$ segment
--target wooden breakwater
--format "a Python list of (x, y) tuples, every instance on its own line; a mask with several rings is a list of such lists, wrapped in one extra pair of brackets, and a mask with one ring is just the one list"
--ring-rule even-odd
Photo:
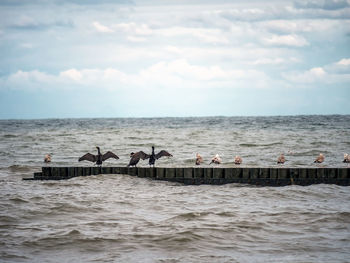
[(143, 167), (132, 168), (124, 167), (42, 167), (42, 172), (34, 173), (34, 178), (24, 178), (24, 180), (56, 180), (69, 179), (74, 177), (104, 174), (126, 174), (143, 178), (150, 178), (156, 180), (161, 180), (177, 182), (187, 184), (220, 184), (235, 183), (250, 184), (266, 186), (281, 186), (294, 184), (297, 185), (305, 185), (325, 183), (326, 184), (334, 184), (346, 186), (350, 185), (350, 168), (254, 168), (230, 168), (208, 167), (201, 168), (199, 167), (178, 167), (174, 168), (166, 167), (147, 168)]

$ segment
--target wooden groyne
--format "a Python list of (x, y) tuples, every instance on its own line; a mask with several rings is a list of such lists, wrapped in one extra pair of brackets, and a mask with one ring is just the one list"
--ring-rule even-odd
[(325, 183), (326, 184), (334, 184), (346, 186), (350, 185), (350, 168), (247, 168), (232, 168), (206, 167), (202, 168), (192, 167), (187, 167), (183, 168), (179, 167), (174, 168), (164, 167), (149, 168), (141, 167), (133, 168), (123, 167), (42, 167), (42, 172), (34, 173), (34, 178), (24, 178), (24, 180), (57, 180), (68, 179), (80, 176), (87, 176), (103, 174), (126, 174), (143, 178), (150, 178), (156, 180), (162, 180), (183, 183), (187, 185), (200, 184), (215, 184), (217, 185), (231, 183), (236, 183), (260, 185), (265, 186), (281, 186), (294, 184), (297, 185), (305, 185)]

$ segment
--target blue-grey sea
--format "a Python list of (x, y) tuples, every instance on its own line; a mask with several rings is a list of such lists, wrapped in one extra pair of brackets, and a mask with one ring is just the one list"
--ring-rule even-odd
[[(39, 172), (42, 166), (93, 166), (88, 161), (78, 162), (78, 158), (88, 152), (95, 154), (98, 145), (102, 152), (111, 151), (119, 156), (120, 160), (110, 159), (103, 164), (110, 166), (127, 166), (130, 152), (143, 151), (149, 154), (153, 145), (157, 151), (168, 150), (174, 157), (158, 159), (156, 166), (166, 167), (179, 166), (186, 167), (195, 166), (195, 156), (198, 152), (204, 159), (203, 167), (207, 166), (214, 155), (219, 154), (223, 160), (222, 167), (233, 167), (235, 154), (243, 158), (242, 167), (275, 167), (278, 155), (284, 153), (287, 160), (283, 167), (350, 167), (350, 165), (342, 162), (344, 153), (350, 153), (350, 115), (337, 115), (321, 116), (250, 117), (148, 118), (18, 120), (0, 120), (0, 262), (350, 262), (350, 187), (323, 184), (307, 186), (261, 187), (239, 184), (186, 186), (182, 184), (121, 175), (101, 175), (75, 178), (59, 181), (22, 181), (23, 177), (32, 177), (34, 172)], [(312, 163), (319, 153), (325, 154), (325, 162), (321, 164)], [(46, 153), (52, 154), (52, 164), (44, 164), (43, 160)], [(147, 161), (141, 160), (138, 166), (147, 167)]]

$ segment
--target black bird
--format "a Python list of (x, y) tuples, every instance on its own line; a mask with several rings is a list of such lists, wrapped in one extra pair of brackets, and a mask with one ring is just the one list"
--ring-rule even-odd
[(99, 147), (96, 147), (98, 151), (98, 154), (96, 155), (90, 154), (92, 153), (87, 153), (81, 157), (79, 158), (79, 162), (85, 160), (96, 163), (96, 165), (102, 166), (102, 162), (110, 158), (120, 159), (119, 158), (119, 157), (110, 151), (109, 151), (102, 155)]
[(162, 150), (156, 154), (155, 154), (154, 150), (154, 146), (152, 146), (152, 152), (150, 156), (149, 157), (149, 163), (150, 167), (152, 164), (154, 168), (155, 161), (163, 156), (167, 156), (172, 157), (172, 155), (166, 151), (164, 150)]
[(167, 156), (172, 157), (172, 155), (166, 151), (165, 150), (161, 150), (159, 153), (155, 154), (154, 150), (154, 146), (152, 146), (152, 152), (150, 155), (145, 153), (142, 151), (135, 153), (130, 153), (131, 159), (128, 166), (136, 166), (140, 159), (146, 160), (144, 159), (149, 159), (149, 165), (154, 167), (155, 161), (160, 158), (164, 156)]
[(137, 167), (136, 166), (140, 159), (144, 160), (149, 158), (151, 156), (147, 154), (142, 151), (139, 152), (135, 153), (132, 152), (130, 155), (131, 158), (129, 163), (127, 167), (133, 166)]

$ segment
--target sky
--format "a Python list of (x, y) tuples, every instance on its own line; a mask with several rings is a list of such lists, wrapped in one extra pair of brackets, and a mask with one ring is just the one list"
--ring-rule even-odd
[(253, 116), (319, 114), (350, 114), (350, 0), (261, 1), (253, 0), (226, 1), (222, 0), (114, 0), (66, 0), (0, 0), (0, 119), (78, 118), (116, 117), (231, 116)]

